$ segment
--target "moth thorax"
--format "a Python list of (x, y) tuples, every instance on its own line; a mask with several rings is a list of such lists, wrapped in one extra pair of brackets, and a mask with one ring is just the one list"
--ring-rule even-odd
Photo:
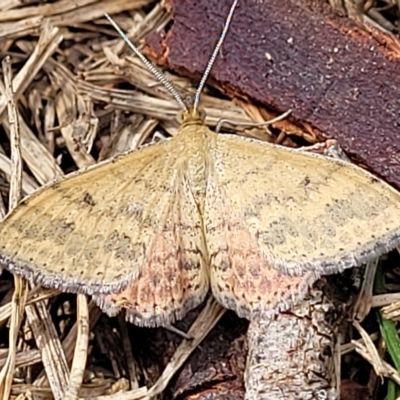
[(182, 150), (186, 152), (187, 162), (186, 176), (191, 190), (197, 199), (205, 196), (208, 170), (207, 155), (208, 155), (207, 136), (205, 131), (209, 128), (202, 126), (187, 126), (182, 133), (185, 138), (185, 148)]

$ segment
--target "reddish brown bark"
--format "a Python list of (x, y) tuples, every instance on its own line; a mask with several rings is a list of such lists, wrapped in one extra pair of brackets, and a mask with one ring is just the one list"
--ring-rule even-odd
[[(292, 120), (322, 138), (335, 138), (347, 152), (392, 184), (400, 188), (400, 77), (399, 44), (392, 37), (374, 30), (369, 31), (360, 23), (337, 15), (321, 2), (309, 0), (271, 0), (267, 1), (241, 0), (234, 16), (231, 28), (209, 80), (211, 84), (230, 96), (237, 96), (254, 100), (280, 112), (293, 108)], [(174, 22), (166, 37), (151, 36), (148, 41), (151, 51), (158, 61), (184, 75), (199, 78), (214, 47), (232, 0), (170, 0)]]

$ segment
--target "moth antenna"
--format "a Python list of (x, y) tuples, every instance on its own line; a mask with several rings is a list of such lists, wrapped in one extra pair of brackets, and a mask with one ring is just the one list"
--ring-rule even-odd
[(230, 25), (234, 12), (238, 2), (238, 0), (234, 0), (232, 4), (228, 15), (225, 21), (223, 29), (218, 41), (210, 58), (207, 64), (207, 66), (199, 84), (195, 95), (193, 104), (193, 108), (195, 111), (198, 107), (201, 93), (204, 87), (206, 81), (220, 50)]
[(108, 13), (103, 14), (121, 37), (134, 53), (138, 56), (148, 69), (154, 76), (174, 97), (177, 101), (181, 108), (185, 111), (189, 110), (188, 109), (181, 96), (176, 89), (170, 80), (148, 60), (142, 53), (130, 40), (127, 36), (118, 25), (111, 17)]

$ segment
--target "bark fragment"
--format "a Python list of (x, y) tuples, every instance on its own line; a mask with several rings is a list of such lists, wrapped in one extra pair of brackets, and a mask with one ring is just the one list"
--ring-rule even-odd
[(320, 289), (325, 281), (319, 281), (310, 292), (308, 296), (304, 301), (287, 312), (278, 314), (274, 317), (251, 320), (247, 335), (249, 348), (245, 372), (246, 400), (282, 400), (286, 399), (311, 400), (315, 399), (334, 400), (339, 399), (336, 387), (333, 356), (336, 338), (336, 330), (341, 314), (337, 304)]
[[(221, 53), (212, 71), (209, 83), (228, 95), (254, 100), (279, 112), (293, 109), (292, 117), (295, 122), (320, 138), (334, 138), (350, 154), (396, 187), (400, 189), (400, 143), (397, 139), (397, 132), (400, 126), (400, 63), (399, 59), (400, 45), (396, 39), (372, 28), (368, 29), (359, 22), (335, 14), (326, 4), (312, 0), (275, 0), (265, 1), (241, 0), (237, 9)], [(204, 71), (208, 59), (218, 37), (231, 0), (205, 0), (193, 2), (189, 0), (169, 0), (175, 23), (164, 39), (156, 34), (148, 38), (149, 51), (159, 62), (180, 73), (198, 79)]]

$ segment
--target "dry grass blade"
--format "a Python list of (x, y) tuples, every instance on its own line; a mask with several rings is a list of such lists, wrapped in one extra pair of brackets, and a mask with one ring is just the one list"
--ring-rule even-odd
[(17, 349), (16, 345), (18, 334), (22, 321), (25, 306), (25, 302), (28, 292), (28, 284), (25, 280), (15, 277), (14, 282), (15, 286), (11, 304), (11, 315), (9, 335), (9, 346), (7, 359), (0, 373), (0, 398), (7, 399), (11, 390), (11, 387), (15, 370)]
[[(349, 354), (350, 353), (354, 351), (359, 344), (362, 346), (364, 346), (364, 340), (362, 339), (358, 339), (360, 340), (354, 340), (352, 341), (341, 345), (339, 350), (341, 355)], [(372, 341), (379, 339), (378, 338), (378, 333), (374, 333), (370, 335), (369, 336)]]
[[(1, 196), (0, 197), (0, 221), (3, 220), (6, 215), (7, 214), (5, 205), (3, 200)], [(2, 162), (5, 159), (6, 159), (5, 164), (9, 167), (8, 162), (8, 158), (7, 160), (4, 156), (4, 159), (1, 154), (0, 159), (0, 171), (4, 171), (2, 167), (3, 167)], [(8, 168), (7, 168), (9, 172), (8, 176), (10, 176), (10, 172), (11, 168)]]
[(70, 11), (76, 8), (87, 6), (98, 2), (95, 0), (77, 0), (72, 4), (68, 1), (63, 0), (56, 3), (50, 4), (44, 4), (40, 6), (33, 6), (15, 10), (10, 10), (6, 12), (3, 12), (1, 18), (0, 16), (0, 21), (18, 20), (35, 16), (49, 17), (53, 15), (60, 14)]
[(382, 313), (385, 318), (395, 321), (399, 321), (400, 319), (400, 294), (396, 293), (390, 297), (386, 294), (386, 303), (384, 304), (380, 304), (380, 306), (384, 306), (382, 309)]
[(123, 348), (126, 355), (126, 359), (128, 368), (128, 373), (130, 388), (134, 389), (138, 389), (140, 385), (139, 384), (139, 376), (138, 366), (133, 356), (131, 343), (129, 339), (129, 334), (127, 326), (127, 322), (125, 321), (122, 313), (118, 315), (118, 320), (121, 333), (122, 341)]
[(77, 316), (78, 320), (77, 327), (77, 339), (71, 369), (68, 388), (65, 394), (65, 400), (74, 400), (78, 398), (78, 392), (82, 384), (87, 357), (89, 338), (89, 315), (87, 299), (85, 295), (77, 295)]
[(91, 21), (100, 17), (106, 12), (110, 14), (117, 13), (126, 10), (130, 10), (139, 9), (151, 2), (148, 0), (134, 0), (127, 3), (122, 0), (86, 1), (71, 2), (67, 0), (63, 0), (49, 5), (45, 5), (41, 7), (30, 7), (22, 8), (1, 13), (1, 21), (7, 21), (0, 24), (0, 39), (12, 37), (18, 37), (37, 32), (44, 20), (49, 20), (53, 25), (66, 26)]
[[(59, 294), (59, 291), (53, 290), (44, 290), (40, 287), (36, 287), (29, 291), (26, 302), (26, 305), (31, 305), (35, 303), (40, 301), (49, 299)], [(12, 314), (11, 303), (7, 303), (0, 307), (0, 323), (4, 323)]]
[(66, 145), (76, 164), (80, 169), (96, 163), (84, 145), (82, 138), (89, 136), (93, 138), (89, 141), (93, 142), (97, 129), (97, 119), (93, 116), (93, 110), (88, 109), (90, 105), (81, 95), (77, 94), (73, 86), (70, 82), (66, 82), (60, 85), (63, 89), (56, 101), (56, 111), (61, 127), (61, 131)]
[[(21, 196), (22, 182), (22, 171), (21, 142), (19, 126), (19, 118), (14, 99), (12, 74), (10, 58), (8, 55), (2, 62), (4, 76), (5, 96), (7, 100), (8, 110), (8, 118), (10, 129), (10, 142), (12, 150), (11, 155), (11, 171), (10, 194), (10, 210), (16, 207)], [(0, 396), (4, 399), (8, 398), (11, 388), (16, 361), (17, 341), (18, 333), (22, 321), (24, 309), (28, 292), (28, 283), (19, 277), (14, 277), (15, 288), (12, 300), (12, 305), (11, 322), (9, 334), (9, 351), (6, 362), (0, 373)]]
[(380, 368), (380, 376), (384, 376), (391, 379), (400, 385), (400, 376), (398, 372), (395, 368), (393, 368), (390, 364), (383, 360), (379, 360), (379, 366), (375, 364), (377, 359), (375, 355), (371, 354), (370, 347), (361, 343), (362, 342), (354, 341), (355, 349), (358, 354), (359, 354), (372, 365)]
[[(72, 327), (65, 339), (63, 341), (63, 348), (68, 362), (72, 359), (75, 347), (77, 341), (78, 329), (78, 321)], [(90, 319), (89, 326), (91, 330), (97, 322), (101, 314), (101, 312), (98, 307), (95, 306), (94, 302), (91, 301), (89, 304), (89, 311)]]
[(152, 119), (137, 118), (131, 123), (121, 128), (119, 131), (115, 132), (111, 128), (112, 136), (109, 145), (104, 147), (100, 153), (99, 160), (103, 160), (117, 155), (130, 150), (136, 149), (142, 145), (151, 135), (158, 124), (158, 120)]
[(364, 342), (364, 344), (355, 341), (353, 342), (356, 347), (356, 351), (359, 353), (371, 363), (375, 371), (378, 376), (385, 376), (386, 373), (386, 369), (383, 361), (380, 357), (376, 348), (370, 337), (363, 327), (362, 327), (358, 321), (353, 321), (353, 325), (357, 330), (360, 334)]
[(378, 295), (373, 296), (371, 307), (385, 307), (381, 310), (386, 314), (385, 316), (390, 319), (394, 319), (395, 316), (393, 315), (389, 317), (389, 315), (393, 309), (393, 311), (399, 308), (400, 294), (400, 293), (388, 293), (384, 294)]
[[(39, 351), (37, 350), (28, 350), (28, 351), (17, 353), (16, 358), (15, 368), (17, 369), (35, 365), (41, 363), (41, 355)], [(6, 361), (7, 354), (1, 354), (0, 359), (0, 367), (3, 367), (5, 365)]]
[(68, 386), (68, 380), (69, 370), (64, 351), (53, 323), (44, 302), (39, 302), (34, 305), (25, 307), (26, 315), (36, 342), (37, 346), (40, 351), (43, 364), (46, 374), (42, 374), (35, 380), (35, 385), (49, 383), (54, 399), (59, 400), (63, 399), (65, 390)]
[[(39, 187), (37, 183), (33, 180), (31, 176), (30, 176), (24, 172), (23, 171), (22, 186), (22, 192), (23, 196), (25, 196), (35, 191)], [(5, 174), (5, 176), (9, 179), (7, 180), (11, 180), (12, 173), (11, 160), (4, 155), (0, 153), (0, 171)]]
[[(41, 185), (62, 176), (63, 172), (49, 153), (45, 147), (34, 134), (25, 121), (21, 117), (20, 123), (22, 146), (22, 156), (27, 165), (36, 179)], [(9, 133), (9, 126), (7, 121), (3, 120), (2, 123), (4, 129)]]
[(363, 281), (361, 289), (356, 302), (353, 309), (353, 319), (354, 319), (360, 322), (368, 315), (371, 309), (373, 298), (373, 292), (374, 280), (377, 268), (380, 261), (381, 260), (377, 259), (367, 263), (366, 267)]
[(19, 117), (15, 102), (14, 96), (11, 63), (10, 57), (8, 56), (3, 60), (2, 64), (5, 82), (4, 81), (5, 91), (5, 97), (7, 101), (9, 128), (10, 126), (10, 144), (12, 149), (11, 156), (11, 167), (10, 198), (10, 208), (14, 209), (17, 205), (21, 197), (22, 181), (22, 168), (21, 145), (21, 140), (19, 124)]

